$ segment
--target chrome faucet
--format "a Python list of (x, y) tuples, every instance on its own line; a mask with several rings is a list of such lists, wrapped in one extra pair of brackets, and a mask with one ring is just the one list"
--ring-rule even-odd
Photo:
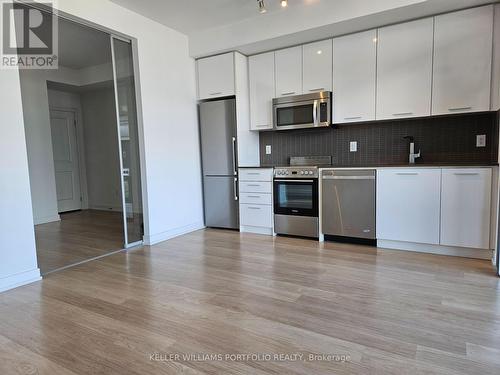
[(421, 157), (421, 153), (419, 149), (418, 153), (415, 153), (415, 146), (414, 137), (412, 136), (407, 136), (403, 138), (409, 141), (409, 163), (411, 164), (415, 164), (415, 161), (416, 159)]

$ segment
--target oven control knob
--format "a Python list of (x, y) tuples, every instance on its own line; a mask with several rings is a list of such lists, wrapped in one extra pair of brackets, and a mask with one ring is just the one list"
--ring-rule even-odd
[(286, 172), (286, 175), (290, 174), (289, 173), (288, 169)]
[(309, 171), (309, 175), (313, 175), (313, 171)]
[(304, 171), (300, 171), (300, 174), (303, 175), (304, 175)]

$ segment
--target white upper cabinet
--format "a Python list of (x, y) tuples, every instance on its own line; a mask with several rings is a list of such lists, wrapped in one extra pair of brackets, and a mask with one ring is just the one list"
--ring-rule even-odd
[(334, 57), (334, 85), (333, 89), (334, 111), (335, 123), (341, 123), (375, 120), (376, 72), (377, 32), (374, 30), (365, 32), (349, 35), (334, 39), (333, 43)]
[(430, 244), (438, 245), (440, 236), (440, 225), (441, 169), (422, 169), (414, 168), (402, 169), (386, 169), (377, 171), (377, 239)]
[(321, 91), (332, 91), (333, 57), (333, 40), (327, 40), (309, 44), (303, 46), (303, 93), (306, 94)]
[(274, 52), (271, 52), (249, 57), (249, 73), (250, 95), (251, 130), (258, 130), (273, 129), (272, 101), (275, 96), (275, 56)]
[(490, 229), (492, 174), (491, 168), (479, 168), (475, 169), (443, 169), (442, 176), (441, 226), (441, 245), (486, 249), (490, 249)]
[(234, 53), (228, 53), (226, 54), (210, 57), (197, 60), (198, 84), (198, 98), (201, 100), (235, 95), (235, 78), (234, 57)]
[(432, 114), (435, 115), (466, 112), (485, 111), (490, 109), (492, 47), (493, 6), (485, 6), (439, 16), (435, 17), (434, 79), (433, 84), (433, 95)]
[(433, 18), (420, 20), (382, 28), (378, 30), (377, 75), (377, 119), (387, 119), (413, 117), (429, 116), (431, 111), (432, 62), (433, 44)]
[(275, 52), (276, 95), (278, 97), (296, 95), (302, 94), (302, 46), (295, 47), (281, 50)]

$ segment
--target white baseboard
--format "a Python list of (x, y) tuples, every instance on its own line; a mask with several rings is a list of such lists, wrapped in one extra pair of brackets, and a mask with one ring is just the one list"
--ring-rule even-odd
[(156, 234), (148, 235), (144, 235), (144, 245), (152, 245), (168, 240), (172, 238), (192, 232), (205, 228), (204, 222), (197, 222), (192, 224), (191, 224)]
[(0, 278), (0, 292), (2, 292), (15, 288), (34, 282), (41, 280), (40, 270), (37, 267), (36, 269), (12, 275), (6, 277)]
[(56, 214), (54, 215), (42, 217), (35, 217), (33, 218), (34, 222), (34, 225), (44, 224), (52, 222), (56, 222), (61, 220), (59, 214)]
[(437, 245), (406, 242), (386, 240), (377, 240), (377, 247), (382, 248), (398, 250), (418, 252), (462, 257), (491, 260), (494, 251), (487, 249), (479, 249)]
[(240, 226), (240, 232), (245, 233), (252, 233), (257, 234), (268, 235), (272, 236), (273, 234), (273, 229), (271, 228), (262, 227), (248, 226)]

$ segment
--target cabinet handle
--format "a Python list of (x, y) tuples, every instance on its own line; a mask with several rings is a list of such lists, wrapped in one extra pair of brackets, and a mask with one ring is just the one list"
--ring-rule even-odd
[(351, 120), (362, 119), (362, 117), (360, 116), (355, 116), (353, 117), (345, 117), (344, 120)]
[(248, 209), (256, 210), (260, 210), (262, 208), (258, 207), (254, 207), (248, 206)]
[(270, 125), (266, 124), (262, 125), (256, 125), (257, 128), (268, 127), (272, 127)]
[(454, 173), (454, 175), (461, 176), (472, 176), (479, 175), (479, 173), (467, 172), (463, 172), (459, 173)]
[(296, 94), (296, 92), (288, 92), (280, 94), (283, 95), (283, 96)]
[(258, 172), (249, 172), (246, 174), (251, 175), (260, 175), (260, 173)]
[(473, 108), (469, 106), (470, 107), (461, 107), (453, 108), (449, 108), (449, 111), (453, 112), (454, 111), (459, 111), (470, 110)]
[(253, 198), (258, 199), (260, 198), (260, 196), (250, 195), (246, 196), (249, 198)]
[(221, 92), (213, 92), (211, 93), (208, 94), (212, 96), (215, 95), (219, 95), (223, 93)]
[(252, 187), (259, 187), (262, 185), (258, 184), (247, 184), (247, 186)]
[(309, 92), (324, 91), (324, 89), (322, 86), (321, 88), (311, 89), (309, 89)]
[(399, 113), (394, 113), (393, 116), (404, 116), (413, 115), (413, 112), (403, 112)]
[(234, 200), (237, 201), (238, 201), (239, 197), (238, 196), (238, 192), (237, 187), (238, 179), (236, 178), (235, 177), (233, 182), (234, 194)]
[(403, 176), (405, 176), (418, 175), (418, 173), (414, 172), (399, 172), (395, 174)]

